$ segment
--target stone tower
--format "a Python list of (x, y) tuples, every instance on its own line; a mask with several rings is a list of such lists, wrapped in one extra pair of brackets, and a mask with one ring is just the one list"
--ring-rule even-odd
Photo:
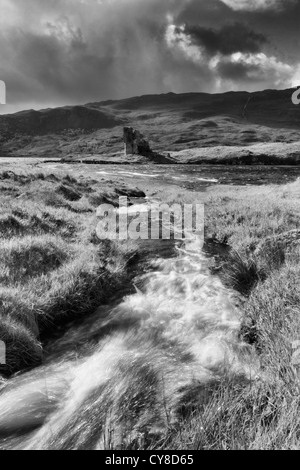
[(135, 130), (131, 127), (124, 127), (124, 145), (125, 155), (135, 155), (148, 156), (152, 153), (150, 146), (148, 142), (140, 132)]

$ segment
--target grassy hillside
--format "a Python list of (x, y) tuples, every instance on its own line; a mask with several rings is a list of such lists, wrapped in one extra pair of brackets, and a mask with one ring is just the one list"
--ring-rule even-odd
[(187, 149), (177, 152), (171, 152), (170, 155), (177, 163), (194, 164), (214, 164), (237, 165), (247, 165), (251, 164), (264, 165), (300, 165), (300, 142), (286, 143), (277, 143), (262, 143), (246, 146), (235, 146), (237, 147), (222, 146), (203, 148)]
[(109, 101), (78, 106), (36, 111), (26, 111), (12, 115), (0, 116), (0, 156), (35, 156), (51, 158), (61, 158), (65, 157), (82, 158), (90, 157), (111, 158), (119, 157), (123, 150), (122, 129), (124, 125), (133, 126), (143, 132), (149, 139), (155, 151), (180, 151), (184, 149), (203, 148), (221, 146), (246, 146), (258, 143), (295, 142), (300, 140), (300, 107), (292, 104), (291, 98), (293, 90), (267, 90), (262, 92), (251, 93), (243, 92), (234, 92), (213, 95), (201, 93), (154, 95), (144, 96), (117, 101)]

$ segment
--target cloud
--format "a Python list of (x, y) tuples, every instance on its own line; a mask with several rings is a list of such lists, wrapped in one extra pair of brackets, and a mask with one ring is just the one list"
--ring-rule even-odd
[(199, 64), (204, 63), (205, 59), (203, 56), (205, 49), (198, 46), (194, 44), (192, 38), (186, 32), (184, 26), (180, 27), (171, 24), (167, 27), (165, 36), (167, 45), (173, 52), (178, 58), (179, 56), (179, 60), (183, 58), (190, 60), (199, 65)]
[[(269, 56), (260, 50), (261, 46), (266, 42), (265, 38), (241, 26), (226, 26), (220, 31), (210, 30), (183, 25), (181, 26), (169, 25), (166, 34), (166, 42), (173, 52), (173, 56), (179, 60), (190, 60), (201, 69), (206, 68), (209, 72), (216, 90), (232, 88), (239, 89), (244, 89), (245, 83), (250, 91), (265, 84), (270, 87), (279, 88), (291, 86), (295, 80), (297, 74), (296, 67), (281, 61), (273, 55)], [(225, 46), (220, 40), (227, 29), (229, 40)]]
[(2, 29), (0, 35), (0, 76), (7, 84), (9, 103), (43, 103), (47, 105), (93, 101), (110, 98), (117, 98), (164, 89), (162, 72), (163, 68), (159, 39), (165, 24), (166, 5), (162, 9), (160, 0), (148, 0), (141, 6), (139, 0), (116, 0), (99, 3), (91, 0), (78, 3), (74, 8), (74, 2), (67, 0), (28, 0), (24, 2), (15, 0), (9, 3), (10, 12), (15, 8), (15, 16), (11, 15), (10, 20)]
[(246, 54), (240, 52), (232, 54), (228, 57), (217, 57), (215, 60), (213, 65), (216, 69), (221, 77), (225, 79), (231, 79), (255, 82), (267, 82), (272, 76), (272, 82), (276, 87), (280, 87), (286, 83), (291, 82), (294, 72), (294, 68), (287, 64), (280, 62), (273, 56), (268, 57), (266, 54), (262, 53), (253, 54), (249, 53)]
[(207, 52), (212, 55), (219, 53), (226, 55), (236, 52), (250, 52), (254, 53), (260, 51), (262, 46), (266, 42), (266, 38), (261, 34), (256, 33), (243, 24), (235, 22), (235, 23), (226, 25), (218, 30), (195, 25), (185, 25), (184, 29), (184, 33), (190, 37), (193, 43), (201, 47), (204, 47)]
[(292, 4), (295, 3), (295, 0), (221, 0), (222, 2), (233, 10), (238, 11), (240, 10), (245, 11), (255, 11), (272, 10), (274, 11), (283, 9), (286, 5), (288, 3)]
[[(5, 81), (7, 86), (7, 102), (12, 108), (1, 106), (0, 111), (32, 107), (37, 108), (123, 98), (130, 96), (153, 93), (200, 91), (212, 92), (243, 88), (252, 89), (275, 87), (287, 87), (296, 79), (299, 52), (298, 25), (300, 2), (273, 0), (239, 0), (91, 0), (0, 0), (1, 6), (0, 29), (0, 79)], [(276, 13), (280, 10), (280, 22)]]

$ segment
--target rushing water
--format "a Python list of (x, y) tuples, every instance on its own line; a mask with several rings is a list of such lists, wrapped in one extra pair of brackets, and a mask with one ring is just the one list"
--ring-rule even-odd
[(44, 365), (11, 380), (0, 396), (0, 449), (101, 449), (113, 447), (144, 445), (146, 438), (159, 439), (167, 427), (175, 423), (194, 406), (204, 405), (211, 389), (212, 391), (224, 377), (247, 381), (254, 380), (259, 372), (259, 366), (252, 347), (242, 342), (239, 337), (241, 311), (234, 293), (225, 288), (218, 277), (211, 275), (208, 264), (209, 260), (202, 251), (200, 240), (196, 239), (172, 247), (173, 255), (164, 251), (164, 255), (152, 259), (151, 268), (136, 279), (136, 292), (126, 296), (108, 306), (101, 307), (89, 319), (70, 328), (62, 338), (56, 340), (48, 350), (46, 361)]
[[(204, 406), (210, 393), (225, 378), (248, 381), (255, 380), (259, 375), (259, 363), (252, 347), (242, 342), (239, 335), (242, 313), (238, 300), (233, 292), (224, 287), (219, 278), (210, 272), (208, 258), (201, 248), (200, 239), (194, 239), (180, 245), (158, 242), (153, 246), (146, 274), (139, 274), (135, 282), (135, 291), (122, 293), (108, 305), (102, 306), (87, 319), (70, 327), (65, 334), (47, 346), (44, 365), (12, 378), (0, 394), (0, 449), (95, 449), (143, 446), (148, 439), (160, 439), (166, 428), (175, 423), (196, 406)], [(300, 177), (300, 169), (283, 167), (212, 168), (186, 167), (179, 172), (177, 167), (136, 167), (131, 168), (106, 166), (90, 169), (106, 176), (113, 172), (131, 178), (151, 178), (182, 185), (193, 191), (220, 182), (245, 184), (286, 183)]]

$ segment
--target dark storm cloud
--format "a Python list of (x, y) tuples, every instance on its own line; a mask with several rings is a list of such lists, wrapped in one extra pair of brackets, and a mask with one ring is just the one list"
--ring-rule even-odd
[(224, 25), (222, 28), (218, 30), (195, 25), (185, 25), (184, 32), (189, 35), (194, 43), (200, 46), (203, 46), (210, 55), (214, 55), (218, 53), (228, 55), (237, 52), (248, 52), (252, 53), (259, 52), (261, 49), (263, 44), (267, 42), (266, 38), (262, 35), (251, 30), (243, 24), (239, 23)]
[[(211, 62), (215, 80), (220, 84), (221, 91), (228, 88), (235, 89), (245, 88), (245, 84), (249, 90), (255, 90), (259, 87), (272, 88), (285, 88), (300, 84), (300, 61), (299, 57), (300, 43), (299, 33), (300, 0), (211, 0), (202, 4), (201, 10), (197, 0), (191, 0), (187, 7), (181, 11), (177, 18), (177, 25), (186, 35), (188, 40), (210, 55), (215, 55), (215, 59)], [(229, 24), (242, 25), (231, 31)], [(247, 30), (244, 38), (242, 30), (245, 26)], [(221, 34), (224, 30), (229, 32), (228, 36)], [(232, 59), (227, 58), (228, 54), (233, 54)]]
[(6, 81), (8, 90), (8, 102), (36, 106), (40, 104), (53, 105), (100, 100), (110, 98), (120, 98), (137, 94), (169, 90), (163, 68), (164, 58), (163, 44), (166, 15), (170, 10), (176, 12), (182, 2), (171, 0), (163, 2), (156, 0), (113, 0), (100, 2), (95, 0), (75, 1), (67, 0), (0, 0), (0, 5), (7, 10), (9, 21), (1, 23), (0, 48), (0, 77)]
[(0, 0), (0, 78), (7, 83), (7, 102), (13, 107), (6, 110), (28, 107), (52, 106), (124, 97), (149, 93), (197, 91), (213, 92), (244, 88), (246, 83), (249, 90), (265, 87), (289, 87), (300, 71), (298, 28), (300, 13), (300, 1), (260, 0), (161, 0)]
[(186, 8), (181, 11), (177, 18), (177, 24), (195, 24), (200, 27), (218, 29), (231, 22), (246, 24), (251, 30), (268, 38), (268, 50), (277, 54), (282, 59), (298, 61), (299, 55), (300, 39), (299, 34), (300, 0), (210, 0), (204, 3), (200, 9), (198, 0), (191, 0)]
[(249, 71), (249, 67), (246, 66), (242, 64), (238, 63), (232, 64), (234, 63), (222, 63), (218, 66), (218, 70), (219, 74), (223, 77), (232, 79), (237, 80), (245, 79), (247, 76), (247, 72)]

